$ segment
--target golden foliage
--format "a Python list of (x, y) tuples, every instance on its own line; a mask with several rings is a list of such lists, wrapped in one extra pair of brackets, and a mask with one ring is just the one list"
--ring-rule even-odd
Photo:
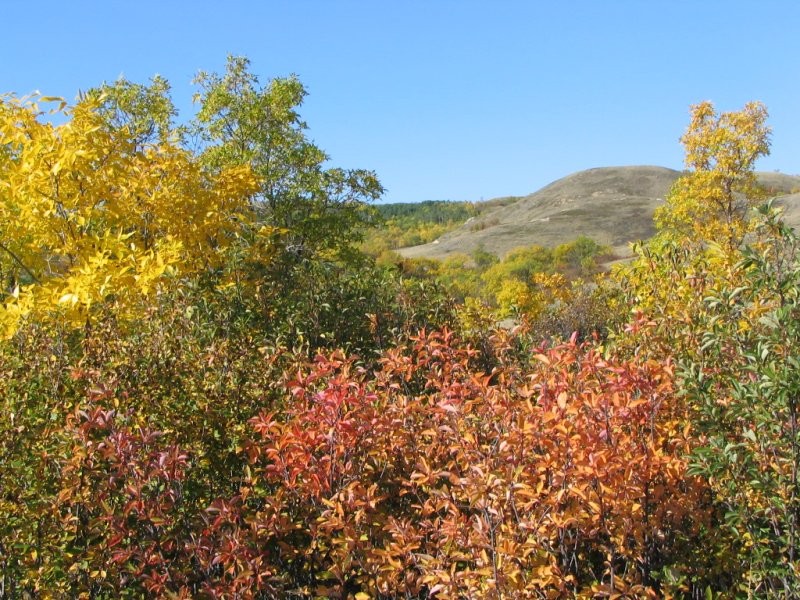
[(681, 139), (686, 151), (685, 162), (690, 171), (675, 184), (667, 199), (666, 205), (656, 212), (656, 223), (660, 231), (672, 239), (691, 238), (699, 241), (716, 240), (726, 243), (730, 249), (738, 246), (751, 229), (749, 212), (764, 199), (764, 194), (758, 187), (754, 173), (754, 166), (757, 159), (768, 154), (770, 129), (766, 124), (767, 114), (766, 108), (758, 102), (747, 103), (742, 111), (717, 114), (711, 102), (703, 102), (692, 107), (690, 125)]
[(247, 167), (230, 168), (211, 178), (190, 153), (166, 142), (139, 148), (128, 127), (111, 128), (98, 111), (99, 99), (85, 98), (71, 107), (56, 109), (54, 116), (43, 112), (35, 101), (6, 97), (0, 104), (0, 242), (0, 270), (6, 294), (0, 314), (0, 335), (11, 336), (22, 319), (33, 313), (41, 315), (54, 311), (75, 322), (84, 321), (93, 304), (109, 300), (132, 311), (139, 298), (155, 293), (167, 275), (185, 274), (220, 266), (223, 253), (236, 238), (242, 223), (251, 221), (249, 202), (257, 183)]

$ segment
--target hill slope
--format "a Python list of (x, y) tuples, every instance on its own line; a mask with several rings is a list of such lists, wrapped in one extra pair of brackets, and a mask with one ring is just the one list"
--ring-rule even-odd
[[(654, 166), (627, 166), (589, 169), (569, 175), (510, 205), (485, 213), (443, 236), (433, 243), (400, 249), (400, 253), (407, 257), (443, 258), (457, 252), (470, 253), (480, 247), (501, 256), (513, 248), (535, 244), (552, 247), (584, 235), (613, 248), (618, 255), (627, 255), (629, 242), (648, 238), (654, 234), (653, 214), (681, 173), (675, 170)], [(778, 197), (800, 189), (800, 177), (774, 173), (759, 173), (759, 180)], [(793, 225), (800, 224), (800, 193), (782, 197), (787, 207), (787, 220)]]

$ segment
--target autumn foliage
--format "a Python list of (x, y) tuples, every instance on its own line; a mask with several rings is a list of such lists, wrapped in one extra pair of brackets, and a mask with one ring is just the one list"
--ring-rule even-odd
[(154, 147), (139, 147), (130, 129), (113, 129), (104, 121), (97, 102), (88, 97), (67, 110), (67, 121), (57, 125), (47, 122), (39, 102), (10, 99), (0, 103), (0, 130), (3, 142), (3, 158), (0, 162), (0, 275), (9, 294), (0, 310), (0, 327), (7, 338), (29, 316), (36, 318), (51, 310), (80, 323), (92, 307), (112, 297), (122, 311), (137, 312), (140, 298), (154, 293), (169, 274), (190, 274), (222, 265), (224, 252), (236, 242), (236, 221), (253, 221), (249, 198), (255, 193), (256, 181), (247, 167), (231, 168), (211, 178), (190, 153), (167, 142)]
[[(198, 119), (178, 128), (163, 79), (145, 87), (118, 81), (57, 109), (55, 123), (42, 108), (53, 99), (0, 101), (0, 331), (0, 598), (662, 598), (794, 597), (800, 589), (800, 382), (799, 241), (769, 204), (752, 213), (762, 194), (753, 187), (752, 163), (769, 149), (765, 110), (757, 104), (718, 116), (709, 103), (696, 106), (685, 139), (689, 171), (658, 216), (659, 237), (638, 247), (636, 258), (594, 286), (569, 286), (561, 273), (528, 269), (545, 248), (520, 253), (518, 280), (503, 276), (504, 264), (482, 266), (520, 320), (510, 329), (496, 328), (491, 313), (477, 301), (456, 308), (439, 285), (378, 266), (353, 246), (368, 214), (362, 205), (382, 190), (372, 172), (325, 168), (326, 155), (306, 138), (297, 109), (306, 91), (294, 77), (260, 86), (243, 59), (231, 59), (225, 75), (201, 74)], [(585, 239), (558, 255), (571, 270), (590, 268), (597, 250)], [(190, 130), (202, 143), (198, 150), (184, 142)]]
[(439, 597), (551, 597), (604, 592), (645, 593), (672, 549), (702, 523), (703, 514), (694, 510), (703, 484), (687, 476), (681, 454), (689, 448), (689, 434), (680, 427), (680, 410), (674, 405), (671, 371), (656, 364), (617, 364), (573, 343), (536, 353), (527, 369), (504, 365), (489, 374), (473, 368), (474, 353), (446, 333), (421, 336), (382, 359), (380, 372), (373, 376), (340, 359), (318, 359), (313, 371), (294, 382), (295, 404), (286, 419), (263, 413), (251, 421), (257, 437), (248, 449), (253, 485), (277, 484), (282, 492), (269, 494), (267, 505), (285, 496), (296, 509), (278, 505), (267, 511), (273, 519), (263, 531), (271, 530), (278, 516), (290, 519), (290, 529), (308, 528), (292, 545), (287, 560), (306, 565), (308, 582), (325, 579), (328, 585), (364, 590), (370, 595), (435, 595)]
[[(319, 356), (286, 385), (286, 409), (263, 412), (250, 419), (234, 493), (214, 499), (205, 509), (191, 511), (190, 489), (197, 459), (161, 434), (114, 408), (121, 403), (110, 388), (90, 386), (85, 400), (66, 418), (64, 442), (69, 448), (50, 510), (61, 525), (51, 533), (69, 551), (67, 556), (48, 556), (67, 577), (58, 582), (63, 592), (138, 590), (157, 595), (246, 597), (283, 595), (382, 597), (570, 597), (574, 595), (659, 595), (659, 574), (685, 552), (707, 522), (702, 479), (687, 476), (685, 456), (692, 441), (682, 408), (675, 401), (673, 372), (668, 364), (608, 359), (573, 342), (537, 351), (525, 367), (508, 359), (515, 337), (496, 338), (497, 368), (486, 374), (476, 353), (448, 331), (421, 335), (382, 357), (375, 371), (341, 355)], [(20, 562), (34, 573), (46, 548)], [(91, 374), (73, 371), (73, 379), (91, 378)]]

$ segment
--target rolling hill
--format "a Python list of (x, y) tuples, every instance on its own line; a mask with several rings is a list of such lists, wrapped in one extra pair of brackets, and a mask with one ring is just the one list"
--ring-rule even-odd
[[(662, 202), (681, 172), (658, 166), (625, 166), (596, 168), (578, 172), (558, 180), (543, 188), (508, 205), (485, 211), (432, 243), (399, 249), (402, 256), (442, 259), (454, 253), (470, 253), (480, 247), (499, 256), (516, 247), (536, 244), (549, 247), (568, 242), (583, 234), (614, 249), (614, 253), (621, 258), (629, 253), (628, 243), (648, 238), (654, 234), (653, 213)], [(800, 194), (792, 193), (800, 189), (800, 177), (776, 173), (758, 173), (759, 181), (786, 206), (786, 219), (793, 226), (800, 226)]]

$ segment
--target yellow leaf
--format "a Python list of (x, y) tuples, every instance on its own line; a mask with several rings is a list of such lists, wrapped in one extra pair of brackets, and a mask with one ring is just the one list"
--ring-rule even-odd
[(58, 304), (65, 304), (69, 303), (74, 306), (79, 301), (78, 296), (73, 293), (65, 293), (58, 299)]

